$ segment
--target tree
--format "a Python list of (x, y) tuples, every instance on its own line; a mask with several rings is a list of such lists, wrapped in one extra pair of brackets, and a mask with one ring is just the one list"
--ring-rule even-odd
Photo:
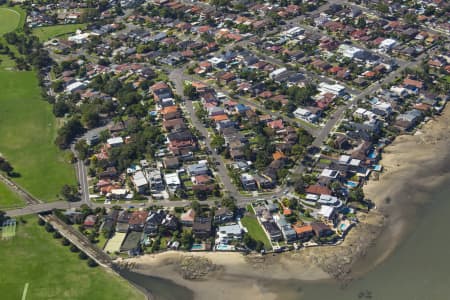
[(349, 194), (349, 200), (353, 202), (359, 202), (364, 200), (364, 193), (362, 188), (354, 188), (356, 189), (351, 190)]
[(77, 187), (65, 184), (62, 188), (61, 190), (61, 194), (67, 201), (72, 202), (79, 201), (80, 199)]
[(72, 118), (58, 130), (57, 138), (56, 138), (55, 142), (59, 147), (63, 149), (68, 147), (69, 145), (76, 136), (84, 132), (84, 128), (79, 119), (77, 118)]
[(225, 143), (225, 140), (223, 136), (221, 135), (217, 135), (217, 134), (213, 136), (211, 140), (211, 147), (220, 151)]
[[(0, 225), (2, 225), (4, 221), (8, 220), (9, 218), (6, 214), (6, 212), (2, 211), (0, 211)], [(39, 219), (40, 221), (40, 218)]]
[(97, 262), (90, 258), (87, 260), (87, 263), (89, 267), (94, 267), (98, 266)]
[(184, 249), (190, 249), (191, 246), (193, 242), (193, 237), (191, 231), (185, 230), (184, 230), (181, 235), (181, 244), (182, 244)]
[(89, 151), (89, 147), (87, 144), (86, 140), (82, 139), (75, 144), (75, 150), (77, 151), (79, 159), (84, 160), (88, 157)]
[(13, 170), (13, 168), (9, 162), (3, 159), (1, 159), (0, 162), (0, 170), (5, 172), (9, 175)]
[(242, 241), (243, 241), (244, 245), (250, 249), (254, 250), (256, 246), (257, 243), (249, 234), (245, 234)]
[(221, 205), (225, 207), (226, 207), (233, 212), (236, 212), (237, 208), (236, 201), (234, 198), (223, 198), (221, 202)]
[(195, 87), (191, 84), (186, 84), (185, 86), (184, 84), (183, 92), (184, 96), (188, 97), (189, 99), (193, 99), (197, 98), (198, 95)]

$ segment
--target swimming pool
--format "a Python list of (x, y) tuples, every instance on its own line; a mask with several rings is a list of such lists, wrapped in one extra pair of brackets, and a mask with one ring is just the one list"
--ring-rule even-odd
[(377, 154), (375, 150), (372, 150), (368, 155), (369, 158), (374, 159), (377, 157)]
[(351, 188), (354, 188), (358, 186), (358, 183), (353, 181), (347, 181), (346, 183), (346, 187), (347, 186)]
[(205, 250), (205, 246), (202, 244), (193, 244), (191, 248), (191, 251), (198, 251)]

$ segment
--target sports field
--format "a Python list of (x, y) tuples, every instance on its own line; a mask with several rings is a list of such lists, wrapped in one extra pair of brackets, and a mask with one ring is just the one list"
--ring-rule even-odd
[(33, 29), (33, 35), (37, 36), (41, 42), (44, 42), (56, 37), (62, 36), (67, 34), (76, 32), (77, 29), (84, 29), (86, 28), (86, 24), (69, 24), (65, 25), (58, 25), (42, 27)]
[(4, 7), (0, 7), (0, 35), (13, 31), (19, 26), (21, 20), (21, 16), (19, 12), (13, 9)]
[(5, 209), (15, 208), (24, 206), (24, 201), (14, 192), (10, 189), (2, 182), (0, 182), (0, 210)]
[(107, 272), (102, 267), (88, 268), (86, 261), (79, 260), (78, 253), (71, 253), (68, 247), (61, 246), (61, 239), (53, 239), (52, 234), (45, 231), (44, 227), (37, 226), (37, 217), (31, 216), (24, 218), (28, 223), (22, 224), (19, 220), (16, 229), (16, 236), (6, 241), (0, 240), (0, 283), (1, 299), (21, 299), (27, 282), (28, 284), (26, 300), (65, 300), (107, 300), (111, 299), (144, 300), (143, 296), (123, 279)]
[(67, 155), (55, 146), (54, 141), (57, 129), (55, 119), (52, 113), (51, 105), (42, 100), (35, 72), (22, 72), (0, 71), (0, 152), (12, 165), (16, 172), (20, 173), (20, 177), (13, 179), (20, 185), (42, 201), (51, 201), (57, 199), (56, 195), (60, 192), (61, 188), (64, 184), (76, 184), (74, 167), (67, 162)]

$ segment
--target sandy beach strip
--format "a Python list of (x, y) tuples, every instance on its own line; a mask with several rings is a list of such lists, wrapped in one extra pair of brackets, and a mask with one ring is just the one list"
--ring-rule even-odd
[[(415, 199), (426, 198), (427, 191), (435, 186), (448, 175), (444, 162), (450, 157), (450, 109), (447, 107), (442, 114), (419, 128), (414, 135), (404, 135), (397, 137), (393, 143), (384, 149), (381, 163), (385, 169), (377, 180), (370, 180), (364, 187), (365, 196), (375, 202), (377, 208), (368, 214), (359, 214), (360, 223), (350, 232), (343, 243), (337, 246), (325, 246), (305, 249), (280, 255), (256, 255), (244, 256), (239, 253), (208, 252), (186, 253), (171, 251), (154, 255), (149, 255), (123, 260), (135, 272), (171, 280), (194, 291), (195, 299), (279, 299), (280, 290), (274, 292), (268, 287), (267, 280), (285, 282), (292, 280), (304, 281), (311, 280), (327, 280), (333, 277), (342, 278), (352, 278), (352, 269), (357, 261), (358, 273), (366, 272), (388, 257), (413, 225), (418, 208), (423, 202), (412, 203), (413, 193)], [(183, 278), (180, 266), (186, 257), (205, 259), (217, 267), (201, 280), (192, 280)], [(416, 197), (418, 193), (422, 193), (424, 197)], [(290, 299), (289, 295), (283, 295), (285, 299)]]

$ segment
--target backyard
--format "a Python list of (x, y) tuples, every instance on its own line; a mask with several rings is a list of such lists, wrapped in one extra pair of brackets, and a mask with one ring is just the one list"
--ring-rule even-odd
[(255, 240), (260, 241), (264, 243), (266, 249), (268, 250), (272, 248), (271, 244), (266, 235), (255, 216), (245, 216), (245, 217), (241, 219), (242, 225), (246, 227), (248, 231), (248, 234)]
[(107, 272), (102, 267), (90, 268), (85, 261), (80, 260), (77, 253), (73, 253), (66, 247), (61, 244), (61, 239), (54, 239), (51, 233), (46, 232), (44, 228), (37, 225), (37, 217), (33, 216), (25, 217), (26, 224), (18, 222), (16, 236), (10, 240), (4, 241), (0, 240), (0, 264), (2, 268), (0, 275), (0, 289), (2, 293), (2, 299), (21, 299), (26, 284), (28, 284), (27, 299), (63, 299), (78, 300), (103, 299), (144, 299), (144, 296), (134, 289), (123, 279)]
[(57, 128), (55, 119), (52, 113), (51, 105), (42, 100), (35, 72), (22, 72), (0, 71), (0, 89), (2, 93), (0, 100), (0, 145), (0, 153), (9, 161), (20, 176), (13, 179), (36, 197), (44, 201), (56, 200), (58, 194), (64, 184), (76, 184), (74, 168), (67, 161), (66, 153), (59, 150), (54, 143)]

